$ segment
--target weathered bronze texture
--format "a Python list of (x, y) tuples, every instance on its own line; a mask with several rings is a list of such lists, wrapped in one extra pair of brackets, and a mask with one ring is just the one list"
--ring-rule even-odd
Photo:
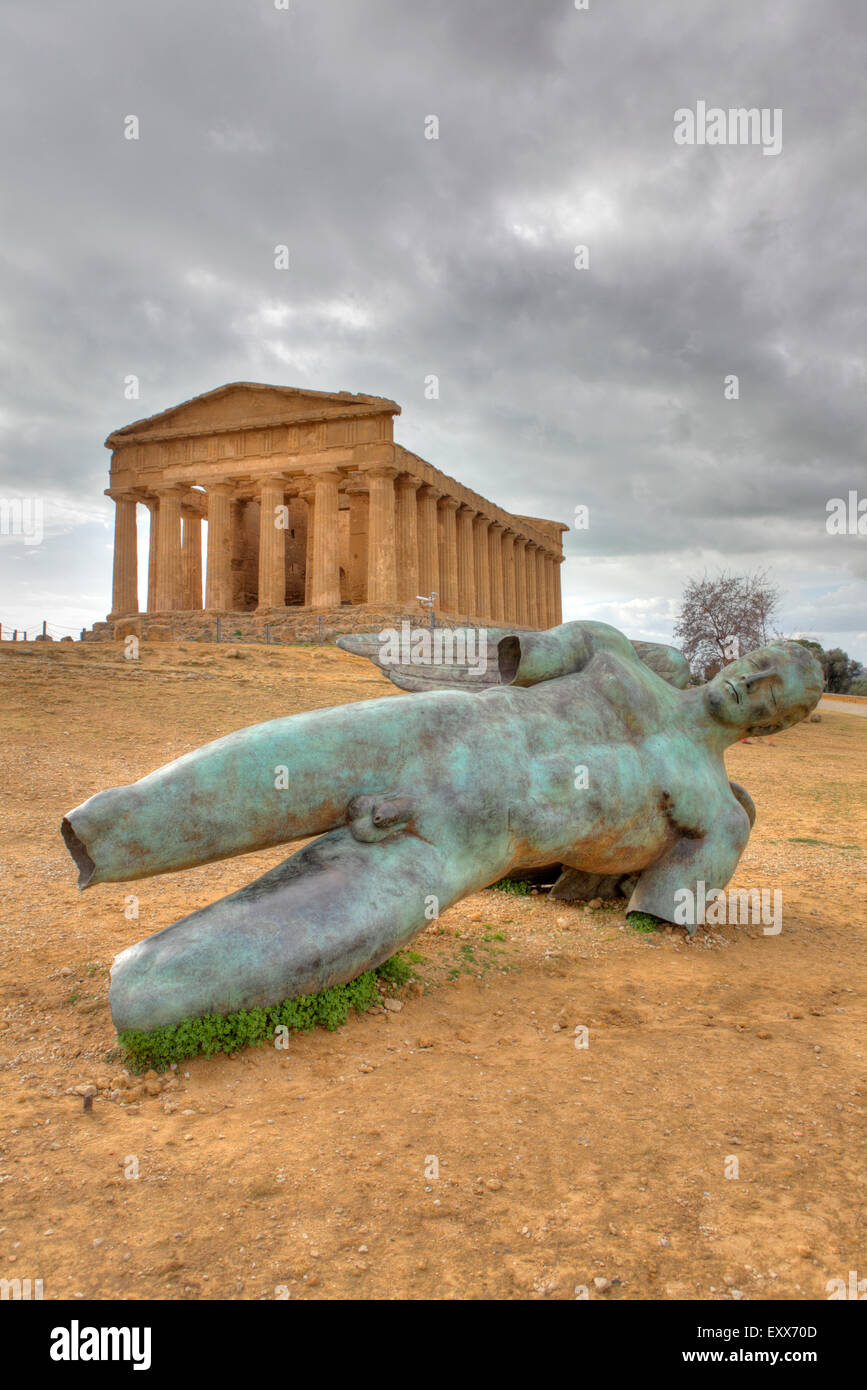
[[(749, 838), (751, 801), (726, 775), (723, 751), (748, 733), (776, 732), (807, 716), (822, 694), (822, 670), (802, 645), (781, 641), (731, 664), (705, 686), (685, 689), (685, 662), (669, 649), (648, 648), (643, 661), (626, 636), (606, 624), (576, 622), (543, 632), (497, 632), (473, 690), (455, 669), (450, 686), (440, 669), (423, 677), (441, 688), (305, 713), (243, 729), (164, 766), (140, 781), (93, 796), (63, 819), (63, 835), (80, 871), (79, 887), (147, 877), (311, 836), (320, 837), (259, 880), (121, 952), (113, 964), (110, 1001), (116, 1028), (152, 1028), (188, 1017), (267, 1005), (351, 979), (400, 949), (449, 905), (520, 868), (559, 863), (569, 870), (631, 882), (630, 907), (673, 922), (677, 890), (725, 887)], [(412, 676), (390, 669), (398, 683)]]

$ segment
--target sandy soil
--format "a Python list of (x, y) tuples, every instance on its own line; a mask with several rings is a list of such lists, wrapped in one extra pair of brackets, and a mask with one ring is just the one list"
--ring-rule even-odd
[[(119, 1066), (106, 998), (108, 969), (116, 951), (279, 862), (281, 850), (135, 885), (139, 920), (126, 920), (128, 885), (100, 886), (81, 896), (58, 830), (61, 814), (98, 789), (135, 779), (173, 757), (239, 726), (307, 708), (389, 694), (390, 687), (368, 664), (332, 649), (148, 647), (136, 663), (111, 646), (0, 646), (3, 811), (0, 985), (0, 1277), (41, 1278), (48, 1298), (574, 1298), (577, 1285), (595, 1299), (825, 1298), (828, 1279), (867, 1274), (864, 1126), (867, 730), (862, 719), (828, 708), (817, 723), (732, 749), (729, 770), (756, 798), (760, 817), (735, 883), (783, 890), (783, 932), (773, 937), (754, 926), (638, 934), (618, 909), (565, 906), (490, 890), (465, 901), (417, 940), (401, 1009), (352, 1018), (344, 1028), (228, 1059), (195, 1060), (128, 1103), (110, 1097)], [(100, 1087), (89, 1114), (76, 1087)], [(575, 1027), (589, 1028), (589, 1047), (576, 1047)]]

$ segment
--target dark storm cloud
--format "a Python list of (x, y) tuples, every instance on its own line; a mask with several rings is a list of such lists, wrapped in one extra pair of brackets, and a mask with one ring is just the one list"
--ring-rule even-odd
[[(571, 609), (665, 636), (685, 575), (723, 564), (771, 566), (787, 593), (786, 625), (816, 630), (867, 658), (867, 540), (827, 536), (824, 504), (855, 486), (865, 493), (863, 252), (864, 16), (856, 3), (605, 3), (580, 12), (567, 0), (403, 4), (398, 0), (293, 0), (283, 13), (270, 0), (139, 4), (96, 0), (83, 7), (7, 0), (2, 114), (4, 187), (3, 424), (5, 493), (38, 489), (53, 500), (44, 556), (33, 562), (0, 539), (16, 610), (65, 591), (70, 621), (101, 616), (108, 605), (109, 534), (100, 526), (108, 430), (228, 380), (253, 379), (390, 395), (404, 406), (397, 434), (406, 445), (512, 510), (570, 520), (578, 502), (591, 506), (591, 530), (568, 535), (564, 587)], [(677, 147), (672, 136), (674, 111), (697, 102), (782, 109), (782, 154), (768, 157), (755, 147)], [(274, 270), (275, 244), (290, 245), (291, 270)], [(139, 117), (141, 140), (123, 140), (123, 117)], [(124, 400), (123, 379), (140, 376), (141, 400)], [(57, 531), (81, 537), (79, 568)], [(724, 400), (723, 378), (739, 376), (740, 400)], [(590, 269), (573, 268), (575, 245), (589, 246)], [(428, 374), (440, 377), (440, 400), (423, 398)], [(439, 118), (440, 140), (424, 140), (425, 116)], [(39, 600), (26, 576), (39, 565)]]

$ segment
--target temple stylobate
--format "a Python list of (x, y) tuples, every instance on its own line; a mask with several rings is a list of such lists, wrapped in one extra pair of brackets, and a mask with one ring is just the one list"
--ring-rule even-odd
[[(111, 433), (105, 444), (112, 451), (109, 494), (116, 507), (111, 623), (139, 614), (137, 525), (140, 505), (150, 511), (147, 615), (257, 614), (278, 621), (295, 613), (355, 612), (354, 618), (421, 611), (417, 596), (436, 594), (436, 611), (453, 619), (546, 628), (561, 621), (560, 576), (563, 523), (510, 514), (393, 441), (393, 422), (401, 407), (383, 397), (234, 382)], [(207, 521), (206, 554), (203, 558), (202, 521)]]

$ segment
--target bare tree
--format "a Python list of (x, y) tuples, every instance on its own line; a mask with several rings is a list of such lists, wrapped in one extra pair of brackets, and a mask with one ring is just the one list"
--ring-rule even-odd
[(772, 624), (782, 595), (765, 570), (742, 576), (724, 570), (715, 578), (690, 579), (686, 585), (674, 631), (674, 637), (693, 669), (708, 679), (725, 664), (767, 644), (773, 636)]

